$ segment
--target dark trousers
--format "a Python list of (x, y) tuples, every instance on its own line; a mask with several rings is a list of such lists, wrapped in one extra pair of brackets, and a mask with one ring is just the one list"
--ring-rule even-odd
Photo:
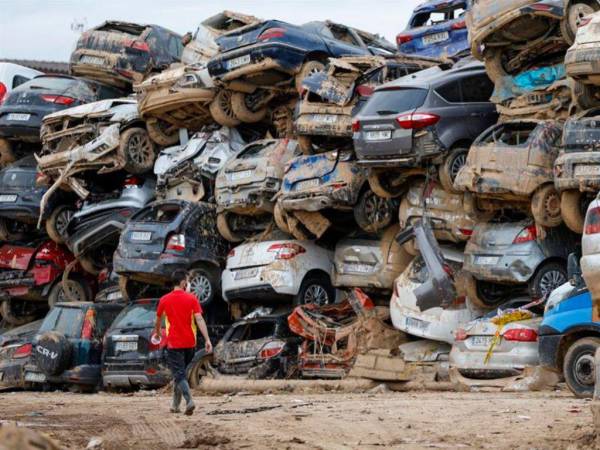
[(186, 379), (186, 369), (192, 360), (195, 353), (195, 348), (187, 348), (183, 349), (167, 349), (167, 364), (172, 374), (175, 384), (177, 384), (181, 381)]

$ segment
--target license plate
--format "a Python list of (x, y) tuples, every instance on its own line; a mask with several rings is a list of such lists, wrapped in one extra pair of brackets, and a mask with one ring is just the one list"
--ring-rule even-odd
[(314, 115), (313, 116), (313, 120), (316, 122), (328, 124), (332, 124), (337, 122), (339, 116), (335, 115), (320, 114), (316, 114)]
[(226, 65), (227, 69), (233, 69), (250, 63), (251, 59), (250, 55), (246, 55), (240, 57), (231, 59), (226, 62)]
[(431, 45), (440, 42), (442, 42), (449, 39), (449, 33), (447, 32), (440, 32), (442, 33), (437, 33), (428, 35), (423, 37), (422, 40), (424, 45)]
[(149, 241), (151, 237), (152, 232), (137, 232), (135, 231), (131, 233), (131, 239), (134, 241)]
[(368, 141), (376, 141), (387, 140), (391, 139), (392, 134), (392, 130), (387, 130), (383, 131), (367, 131), (365, 135), (365, 139)]
[(600, 175), (600, 165), (577, 165), (575, 166), (575, 170), (574, 172), (575, 176), (581, 176)]
[(114, 292), (109, 294), (108, 294), (106, 298), (110, 301), (113, 300), (121, 299), (122, 298), (122, 294), (119, 292)]
[(296, 190), (304, 190), (316, 187), (318, 187), (320, 183), (320, 179), (313, 179), (309, 180), (303, 181), (297, 183), (296, 186)]
[(80, 60), (80, 63), (86, 64), (99, 65), (103, 65), (106, 63), (105, 62), (104, 58), (100, 57), (87, 55), (83, 55)]
[(29, 120), (31, 115), (30, 114), (16, 113), (9, 113), (7, 117), (8, 120), (15, 121), (27, 121)]
[(136, 342), (116, 342), (115, 345), (115, 350), (118, 352), (128, 352), (137, 351), (138, 347), (138, 343)]
[(44, 382), (46, 381), (46, 377), (43, 373), (27, 372), (26, 371), (25, 377), (25, 381), (34, 382)]
[(406, 327), (409, 328), (417, 329), (422, 331), (428, 328), (429, 324), (429, 322), (414, 318), (408, 317), (406, 319)]
[(470, 340), (473, 346), (481, 347), (485, 347), (487, 348), (491, 345), (493, 338), (493, 336), (471, 336)]
[(369, 273), (373, 271), (373, 267), (367, 264), (344, 264), (344, 272), (366, 273)]
[(251, 170), (246, 170), (242, 171), (234, 172), (230, 173), (230, 178), (232, 181), (236, 181), (242, 179), (248, 178), (252, 176), (253, 171)]
[(477, 256), (475, 259), (475, 263), (481, 265), (496, 265), (499, 261), (500, 257), (496, 256)]
[(245, 269), (236, 271), (235, 274), (234, 279), (237, 280), (246, 279), (255, 277), (258, 273), (258, 268), (253, 268), (249, 269)]
[(0, 202), (15, 202), (17, 199), (17, 195), (10, 195), (6, 194), (4, 195), (0, 195)]

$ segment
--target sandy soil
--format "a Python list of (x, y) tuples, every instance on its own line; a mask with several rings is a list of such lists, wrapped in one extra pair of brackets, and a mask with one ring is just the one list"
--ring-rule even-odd
[(85, 395), (59, 392), (41, 393), (22, 392), (0, 393), (0, 423), (14, 423), (47, 433), (67, 448), (85, 448), (92, 437), (103, 438), (103, 449), (246, 448), (285, 449), (475, 448), (538, 448), (593, 448), (594, 442), (590, 402), (576, 399), (565, 390), (532, 394), (425, 392), (405, 393), (389, 392), (354, 394), (328, 393), (304, 395), (295, 394), (214, 396), (195, 396), (198, 407), (194, 416), (173, 415), (168, 412), (170, 398), (166, 393), (149, 392)]

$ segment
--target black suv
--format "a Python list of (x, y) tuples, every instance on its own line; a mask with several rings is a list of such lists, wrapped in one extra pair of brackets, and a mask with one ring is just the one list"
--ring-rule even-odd
[(101, 379), (101, 358), (104, 334), (124, 306), (119, 304), (98, 304), (86, 302), (74, 302), (70, 303), (58, 303), (53, 307), (45, 318), (38, 333), (34, 338), (32, 344), (32, 363), (25, 367), (25, 382), (39, 384), (70, 385), (82, 391), (93, 391), (99, 386)]

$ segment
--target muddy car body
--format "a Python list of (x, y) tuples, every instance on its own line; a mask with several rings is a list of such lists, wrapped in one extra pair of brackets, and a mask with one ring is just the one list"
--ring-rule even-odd
[(73, 74), (99, 80), (123, 88), (130, 88), (133, 83), (142, 81), (149, 73), (159, 71), (180, 60), (183, 47), (182, 38), (178, 34), (156, 25), (141, 25), (132, 23), (113, 21), (107, 21), (100, 25), (84, 32), (80, 37), (70, 59), (70, 67)]
[(493, 126), (483, 132), (471, 147), (465, 164), (457, 174), (454, 185), (456, 189), (472, 194), (469, 211), (474, 218), (483, 218), (483, 214), (479, 214), (480, 210), (517, 209), (532, 214), (538, 224), (545, 226), (558, 226), (562, 221), (560, 206), (560, 199), (554, 185), (554, 163), (558, 155), (562, 126), (561, 122), (526, 120), (503, 123)]
[(39, 320), (10, 330), (0, 335), (0, 388), (27, 388), (24, 378), (24, 368), (30, 361), (32, 349), (32, 342), (33, 338), (37, 333), (43, 321)]
[(164, 286), (169, 283), (174, 270), (181, 269), (189, 272), (191, 290), (199, 299), (202, 305), (206, 306), (220, 296), (220, 272), (229, 248), (228, 243), (220, 237), (216, 225), (216, 206), (206, 203), (195, 203), (178, 200), (167, 200), (152, 203), (132, 216), (123, 230), (113, 261), (114, 270), (122, 277), (121, 282), (123, 295), (127, 298), (134, 298), (135, 283)]
[(157, 198), (162, 199), (179, 199), (191, 201), (197, 201), (214, 196), (214, 181), (218, 172), (226, 163), (243, 149), (245, 145), (245, 140), (235, 128), (222, 127), (215, 130), (208, 130), (197, 133), (184, 145), (175, 146), (162, 150), (155, 163), (154, 172), (157, 177)]
[[(581, 243), (582, 248), (581, 267), (583, 277), (590, 291), (595, 309), (600, 297), (600, 285), (598, 281), (600, 277), (600, 201), (597, 196), (590, 204), (587, 210)], [(600, 317), (600, 311), (594, 310), (595, 318)]]
[(296, 140), (283, 139), (275, 140), (269, 139), (254, 142), (246, 147), (226, 163), (217, 176), (215, 184), (215, 194), (217, 206), (219, 232), (228, 240), (232, 242), (240, 242), (247, 235), (255, 234), (265, 229), (272, 221), (272, 215), (275, 203), (273, 199), (280, 189), (285, 167), (292, 158), (300, 154)]
[(468, 32), (465, 20), (465, 13), (471, 5), (471, 0), (430, 0), (416, 7), (406, 29), (396, 37), (399, 53), (414, 54), (433, 57), (449, 57), (465, 53), (469, 50)]
[(561, 30), (564, 14), (563, 0), (479, 0), (472, 5), (467, 18), (472, 56), (485, 61), (489, 76), (494, 80), (503, 75), (514, 75), (523, 70), (542, 64), (561, 62), (567, 44)]
[(398, 225), (393, 225), (376, 236), (365, 233), (356, 233), (352, 236), (338, 241), (335, 250), (333, 285), (339, 288), (359, 287), (368, 292), (372, 291), (387, 293), (391, 292), (394, 280), (405, 270), (412, 258), (396, 241), (395, 238), (400, 229)]
[(94, 391), (101, 384), (101, 357), (105, 333), (124, 306), (123, 304), (99, 304), (84, 302), (57, 303), (44, 319), (37, 335), (32, 339), (32, 362), (25, 367), (25, 381), (40, 385), (74, 386), (83, 391)]
[(425, 167), (431, 164), (440, 165), (440, 180), (446, 190), (453, 191), (452, 183), (458, 170), (464, 162), (469, 147), (478, 135), (498, 119), (494, 106), (489, 100), (494, 88), (481, 64), (470, 61), (450, 69), (445, 66), (434, 67), (379, 86), (353, 121), (353, 139), (358, 162), (363, 167), (369, 168), (370, 185), (379, 195), (398, 196), (405, 190), (405, 180), (412, 175), (425, 173)]
[(120, 290), (118, 274), (112, 270), (112, 266), (103, 269), (97, 277), (97, 293), (93, 301), (99, 303), (108, 302), (126, 302)]

